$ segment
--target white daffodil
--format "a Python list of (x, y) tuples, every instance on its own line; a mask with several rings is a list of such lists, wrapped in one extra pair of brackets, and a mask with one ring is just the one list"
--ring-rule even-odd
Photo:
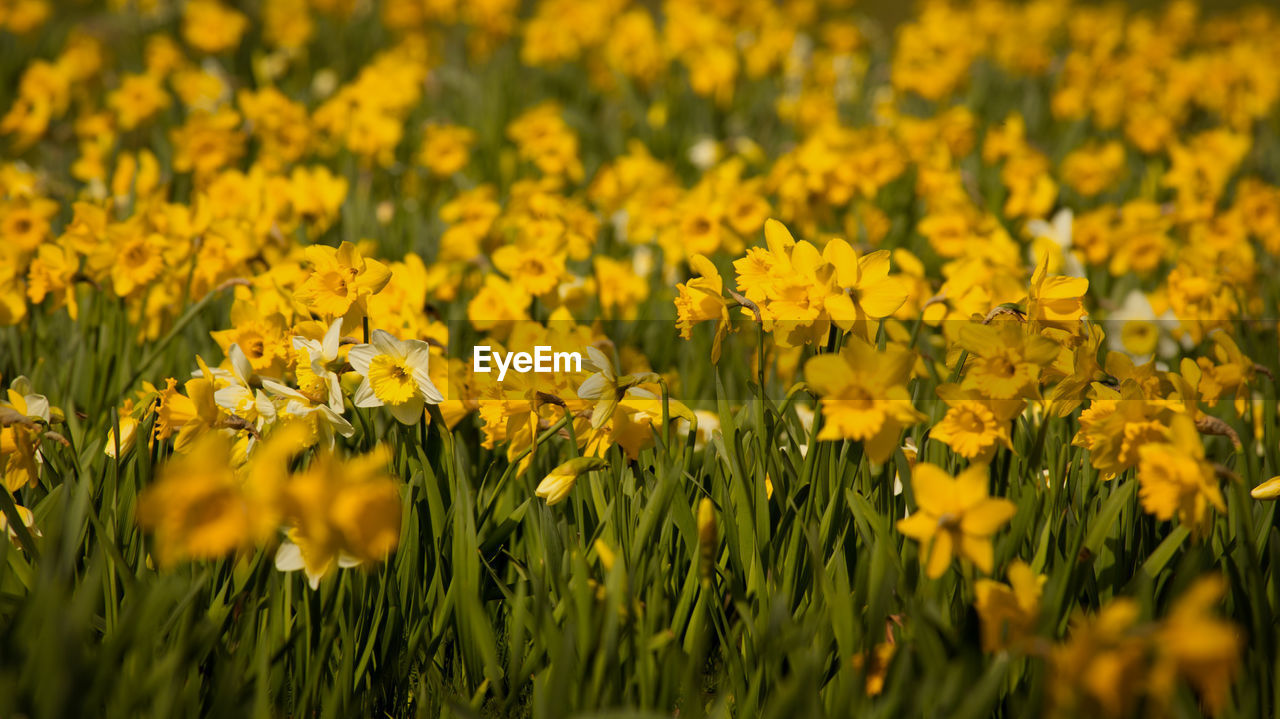
[(612, 416), (619, 400), (633, 388), (641, 384), (659, 381), (655, 373), (640, 373), (619, 377), (611, 361), (601, 350), (594, 346), (587, 346), (588, 364), (597, 371), (581, 384), (577, 392), (579, 398), (596, 402), (591, 418), (593, 428), (598, 429), (608, 422)]
[(1034, 240), (1028, 248), (1028, 259), (1034, 265), (1038, 265), (1040, 261), (1039, 253), (1048, 251), (1052, 253), (1054, 258), (1050, 263), (1050, 267), (1064, 275), (1074, 277), (1084, 277), (1084, 268), (1071, 251), (1073, 235), (1073, 211), (1068, 208), (1062, 208), (1048, 221), (1041, 219), (1033, 219), (1027, 222), (1026, 228)]
[(298, 354), (298, 360), (296, 373), (299, 387), (307, 391), (311, 396), (327, 403), (330, 410), (337, 414), (342, 414), (344, 409), (340, 378), (333, 368), (338, 358), (342, 331), (343, 318), (339, 317), (329, 327), (322, 341), (318, 341), (296, 336), (292, 338), (292, 346)]
[[(51, 413), (49, 401), (44, 395), (34, 393), (29, 378), (20, 375), (12, 380), (8, 397), (10, 401), (26, 418), (43, 420), (47, 425), (51, 420)], [(21, 405), (17, 400), (21, 398)]]
[[(319, 567), (309, 566), (301, 546), (293, 540), (300, 539), (295, 531), (288, 532), (288, 538), (283, 541), (278, 548), (274, 559), (274, 563), (277, 570), (285, 573), (302, 570), (307, 577), (309, 586), (313, 590), (317, 589), (322, 579), (335, 568), (335, 563), (331, 561)], [(361, 561), (344, 553), (339, 553), (336, 562), (336, 568), (349, 568), (359, 566)]]
[(414, 424), (422, 420), (425, 404), (438, 404), (445, 399), (432, 382), (428, 373), (429, 347), (427, 343), (419, 340), (399, 340), (384, 330), (373, 330), (370, 344), (357, 345), (348, 351), (348, 360), (355, 371), (364, 378), (354, 396), (354, 406), (363, 408), (386, 406), (397, 420), (405, 424)]
[[(25, 376), (20, 375), (14, 378), (7, 393), (0, 400), (7, 398), (9, 406), (21, 416), (31, 420), (41, 420), (47, 425), (52, 418), (50, 405), (48, 399), (43, 395), (34, 393), (30, 380)], [(37, 441), (34, 448), (33, 459), (37, 466), (43, 464), (43, 452)], [(5, 487), (4, 480), (0, 477), (0, 491)]]
[(330, 405), (314, 403), (312, 399), (295, 389), (274, 380), (263, 379), (263, 386), (272, 397), (275, 403), (277, 417), (281, 419), (303, 419), (311, 423), (321, 443), (331, 448), (335, 445), (335, 434), (350, 438), (354, 433), (354, 428), (349, 421), (333, 410)]
[(694, 410), (695, 423), (684, 418), (677, 420), (677, 431), (681, 437), (688, 437), (690, 431), (694, 432), (695, 439), (694, 450), (700, 450), (713, 440), (715, 433), (721, 431), (721, 422), (718, 414), (705, 410)]
[(1177, 323), (1170, 310), (1161, 316), (1157, 316), (1146, 294), (1140, 290), (1134, 289), (1126, 296), (1120, 308), (1112, 312), (1104, 324), (1109, 345), (1111, 350), (1128, 354), (1135, 362), (1142, 363), (1148, 361), (1154, 356), (1169, 357), (1177, 354), (1178, 346), (1167, 328)]
[(716, 164), (723, 154), (720, 143), (713, 138), (704, 136), (692, 145), (688, 152), (688, 160), (697, 168), (704, 171)]
[(275, 408), (270, 399), (264, 392), (250, 388), (255, 372), (238, 344), (232, 344), (228, 351), (228, 355), (232, 368), (230, 373), (210, 369), (212, 373), (219, 376), (226, 381), (227, 385), (217, 390), (214, 395), (214, 402), (226, 412), (239, 418), (261, 430), (266, 425), (275, 421)]
[[(39, 528), (36, 526), (34, 514), (28, 508), (21, 506), (15, 506), (18, 515), (23, 524), (27, 529), (31, 536), (38, 538), (43, 536)], [(0, 534), (6, 535), (14, 547), (21, 548), (17, 531), (9, 525), (8, 516), (4, 513), (0, 511)]]

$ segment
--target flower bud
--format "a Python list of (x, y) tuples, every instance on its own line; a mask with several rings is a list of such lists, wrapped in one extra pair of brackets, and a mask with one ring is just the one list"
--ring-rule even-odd
[(1256, 499), (1263, 500), (1274, 500), (1280, 497), (1280, 475), (1270, 479), (1253, 488), (1251, 492), (1251, 496)]
[(578, 476), (585, 472), (592, 471), (604, 468), (607, 464), (602, 458), (594, 457), (579, 457), (567, 461), (552, 470), (539, 484), (535, 491), (536, 495), (544, 499), (549, 506), (556, 504), (564, 500), (572, 489)]
[(709, 582), (714, 575), (714, 569), (718, 545), (717, 538), (717, 529), (714, 503), (708, 498), (703, 498), (699, 505), (697, 520), (701, 566), (701, 577), (704, 582)]

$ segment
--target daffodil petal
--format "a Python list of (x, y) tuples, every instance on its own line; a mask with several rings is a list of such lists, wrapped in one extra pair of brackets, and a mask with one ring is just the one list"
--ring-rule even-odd
[(992, 570), (994, 561), (993, 546), (988, 537), (976, 537), (965, 533), (960, 539), (960, 554), (972, 562), (983, 573), (990, 574)]
[(992, 498), (984, 501), (964, 512), (961, 522), (961, 528), (966, 534), (980, 536), (988, 536), (993, 534), (1006, 524), (1015, 514), (1017, 507), (1013, 502), (1000, 498)]
[(950, 532), (943, 531), (934, 535), (930, 543), (929, 555), (926, 570), (928, 578), (935, 579), (942, 576), (950, 565), (953, 554), (953, 542)]

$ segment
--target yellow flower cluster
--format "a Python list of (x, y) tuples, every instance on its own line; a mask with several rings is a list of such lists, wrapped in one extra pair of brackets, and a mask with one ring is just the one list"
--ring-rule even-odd
[(1054, 705), (1061, 713), (1098, 712), (1107, 717), (1132, 716), (1143, 696), (1149, 699), (1159, 711), (1165, 710), (1179, 678), (1186, 681), (1200, 691), (1204, 708), (1210, 713), (1219, 713), (1226, 704), (1234, 675), (1240, 670), (1239, 653), (1243, 640), (1234, 626), (1213, 614), (1226, 591), (1225, 581), (1211, 576), (1191, 584), (1160, 622), (1140, 622), (1141, 608), (1129, 598), (1116, 598), (1093, 617), (1076, 616), (1066, 641), (1051, 649), (1050, 660), (1056, 679), (1051, 685)]
[(290, 460), (305, 450), (308, 432), (303, 425), (289, 425), (274, 433), (239, 464), (228, 464), (227, 457), (235, 455), (227, 437), (217, 434), (203, 435), (189, 450), (166, 465), (161, 475), (140, 499), (137, 519), (156, 534), (157, 561), (164, 567), (189, 559), (212, 559), (262, 544), (274, 544), (281, 529), (286, 527), (288, 539), (277, 552), (277, 566), (286, 571), (304, 569), (314, 588), (322, 577), (339, 567), (383, 560), (399, 541), (401, 511), (399, 486), (388, 474), (389, 451), (383, 448), (362, 456), (342, 461), (326, 450), (317, 455), (303, 472), (289, 473)]
[[(761, 524), (785, 510), (766, 475), (830, 459), (832, 484), (857, 471), (898, 480), (887, 529), (930, 591), (952, 581), (981, 616), (983, 648), (1046, 657), (1063, 679), (1052, 690), (1057, 707), (1127, 715), (1145, 695), (1161, 710), (1179, 680), (1192, 684), (1209, 710), (1222, 707), (1242, 649), (1231, 624), (1212, 615), (1223, 588), (1195, 584), (1162, 620), (1142, 623), (1137, 602), (1118, 596), (1075, 622), (1065, 641), (1041, 620), (1044, 556), (1001, 538), (1025, 511), (1062, 513), (1064, 495), (1091, 510), (1095, 491), (1132, 492), (1134, 521), (1211, 546), (1229, 511), (1223, 481), (1274, 459), (1266, 363), (1276, 357), (1274, 263), (1280, 252), (1280, 202), (1270, 132), (1280, 94), (1280, 17), (1266, 9), (1208, 17), (1184, 0), (1147, 14), (1056, 0), (925, 1), (889, 47), (840, 0), (767, 1), (272, 0), (157, 2), (123, 4), (147, 23), (86, 24), (26, 51), (0, 117), (0, 327), (17, 341), (40, 328), (111, 326), (127, 337), (136, 386), (110, 388), (118, 419), (92, 451), (122, 464), (143, 451), (167, 458), (137, 507), (160, 567), (274, 549), (278, 569), (304, 570), (313, 588), (338, 567), (383, 561), (401, 542), (402, 442), (460, 457), (499, 461), (521, 482), (530, 466), (555, 467), (527, 491), (551, 506), (569, 500), (591, 474), (622, 465), (645, 477), (673, 447), (727, 455), (747, 436), (756, 448), (730, 461), (734, 483), (755, 481), (740, 465), (748, 454), (760, 464)], [(39, 486), (52, 426), (67, 419), (20, 376), (0, 403), (0, 477), (11, 499)], [(497, 376), (468, 364), (470, 347), (584, 354), (581, 368)], [(56, 6), (43, 0), (0, 0), (0, 43), (41, 33)], [(720, 555), (713, 502), (697, 496), (700, 574), (710, 587)], [(895, 653), (893, 632), (856, 657), (877, 693)], [(323, 49), (320, 30), (353, 24), (372, 30), (378, 47)], [(132, 355), (181, 337), (189, 346), (164, 374)], [(1028, 462), (1037, 462), (1034, 486), (1008, 490)], [(760, 457), (791, 439), (803, 457)], [(37, 533), (36, 515), (14, 503), (21, 522)], [(25, 536), (5, 512), (7, 535)], [(769, 393), (789, 387), (780, 410)]]

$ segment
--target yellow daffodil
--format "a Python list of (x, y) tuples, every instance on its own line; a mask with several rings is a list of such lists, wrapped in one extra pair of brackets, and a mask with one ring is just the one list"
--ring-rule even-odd
[(1185, 415), (1177, 415), (1172, 419), (1168, 442), (1152, 442), (1144, 444), (1139, 451), (1139, 496), (1144, 510), (1162, 520), (1170, 520), (1177, 517), (1180, 522), (1190, 527), (1194, 535), (1203, 536), (1210, 526), (1212, 518), (1211, 509), (1226, 512), (1226, 507), (1214, 468), (1204, 459), (1204, 448), (1193, 420)]
[(739, 287), (747, 297), (759, 307), (766, 329), (774, 333), (775, 341), (784, 346), (802, 345), (825, 339), (832, 321), (825, 303), (837, 293), (834, 287), (835, 268), (825, 261), (818, 249), (806, 240), (797, 242), (782, 223), (771, 219), (765, 223), (765, 234), (768, 252), (757, 250), (735, 263)]
[(252, 540), (252, 513), (255, 507), (246, 500), (231, 463), (231, 442), (222, 434), (208, 434), (193, 442), (188, 453), (178, 455), (163, 467), (158, 481), (147, 489), (141, 497), (138, 512), (138, 523), (155, 533), (154, 553), (160, 565), (164, 568), (189, 559), (215, 559), (249, 546)]
[(1241, 351), (1237, 343), (1227, 332), (1219, 330), (1214, 332), (1211, 337), (1214, 343), (1214, 356), (1196, 358), (1201, 370), (1198, 386), (1202, 399), (1210, 406), (1214, 406), (1220, 399), (1233, 399), (1237, 414), (1243, 415), (1245, 402), (1249, 395), (1250, 385), (1258, 373), (1258, 365)]
[[(616, 444), (624, 450), (628, 458), (637, 461), (643, 450), (654, 446), (655, 433), (662, 433), (663, 407), (663, 398), (645, 389), (636, 387), (630, 390), (616, 405), (609, 421), (600, 427), (585, 434), (586, 440), (584, 454), (603, 457), (611, 445)], [(687, 406), (676, 400), (668, 399), (667, 408), (670, 422), (693, 422), (694, 414)]]
[(1113, 478), (1125, 470), (1138, 466), (1141, 448), (1147, 444), (1167, 442), (1170, 436), (1169, 421), (1172, 410), (1171, 404), (1148, 399), (1139, 383), (1131, 378), (1122, 381), (1119, 390), (1096, 383), (1092, 387), (1093, 398), (1089, 407), (1080, 414), (1080, 428), (1073, 440), (1073, 444), (1090, 450), (1090, 461), (1106, 480)]
[(976, 597), (975, 607), (982, 622), (982, 643), (984, 652), (993, 652), (1017, 646), (1031, 636), (1039, 619), (1042, 590), (1048, 577), (1036, 575), (1026, 563), (1016, 559), (1007, 569), (1008, 584), (988, 579), (980, 579), (975, 583)]
[(1048, 276), (1048, 257), (1039, 262), (1031, 281), (1031, 287), (1027, 305), (1027, 320), (1035, 330), (1053, 329), (1072, 334), (1077, 332), (1079, 324), (1085, 314), (1084, 299), (1089, 287), (1089, 281), (1083, 277)]
[(135, 236), (121, 236), (115, 248), (109, 250), (103, 261), (109, 262), (110, 276), (115, 293), (121, 297), (127, 297), (140, 288), (145, 287), (161, 276), (165, 266), (165, 253), (170, 247), (167, 238), (157, 233)]
[(545, 102), (525, 112), (510, 123), (507, 129), (507, 136), (516, 144), (521, 158), (529, 161), (543, 173), (550, 176), (563, 176), (576, 181), (583, 178), (583, 167), (578, 155), (578, 138), (563, 120), (561, 107), (556, 102)]
[(839, 354), (823, 354), (809, 360), (805, 366), (806, 381), (822, 398), (823, 426), (818, 435), (819, 440), (851, 439), (863, 442), (867, 455), (873, 462), (884, 463), (897, 446), (903, 429), (924, 419), (924, 415), (913, 407), (905, 385), (915, 361), (914, 352), (890, 346), (883, 352), (857, 337), (850, 337)]
[(675, 301), (677, 313), (677, 327), (683, 339), (691, 339), (692, 325), (705, 321), (714, 321), (716, 325), (711, 354), (711, 361), (716, 364), (719, 360), (722, 343), (729, 330), (729, 312), (723, 296), (723, 281), (716, 267), (702, 255), (694, 255), (689, 261), (691, 267), (699, 276), (676, 286), (678, 296)]
[(1222, 576), (1211, 575), (1197, 580), (1178, 598), (1162, 622), (1153, 643), (1157, 653), (1157, 659), (1152, 678), (1153, 693), (1158, 697), (1172, 696), (1175, 690), (1175, 679), (1180, 675), (1200, 692), (1209, 715), (1218, 715), (1226, 707), (1233, 682), (1241, 667), (1240, 653), (1244, 643), (1242, 632), (1232, 623), (1214, 615), (1213, 608), (1222, 606), (1228, 585)]
[(47, 297), (52, 297), (52, 308), (66, 306), (72, 320), (77, 320), (79, 307), (76, 292), (75, 278), (78, 267), (78, 257), (68, 248), (52, 242), (40, 245), (28, 268), (27, 281), (27, 297), (34, 304), (40, 303)]
[(1088, 197), (1094, 196), (1108, 189), (1120, 179), (1123, 173), (1126, 158), (1124, 145), (1116, 140), (1105, 143), (1096, 143), (1077, 149), (1064, 158), (1062, 164), (1062, 171), (1064, 182), (1078, 193)]
[(1046, 396), (1046, 407), (1055, 417), (1065, 417), (1081, 405), (1085, 399), (1087, 390), (1093, 382), (1108, 379), (1098, 359), (1099, 349), (1105, 340), (1105, 333), (1099, 325), (1088, 325), (1087, 331), (1078, 336), (1078, 343), (1073, 347), (1064, 344), (1057, 360), (1049, 369), (1049, 374), (1063, 375)]
[(841, 291), (828, 297), (824, 304), (833, 321), (844, 330), (850, 330), (859, 325), (864, 326), (860, 334), (866, 338), (865, 320), (878, 320), (894, 314), (907, 299), (907, 288), (895, 278), (890, 277), (890, 253), (886, 249), (860, 256), (844, 239), (837, 238), (828, 242), (823, 252), (824, 259), (834, 267), (836, 284)]
[(322, 452), (305, 471), (289, 479), (283, 490), (284, 518), (294, 527), (289, 539), (298, 547), (298, 555), (291, 555), (293, 550), (281, 550), (276, 557), (277, 565), (285, 571), (295, 568), (299, 557), (314, 587), (323, 576), (339, 566), (370, 561), (382, 561), (398, 545), (401, 519), (400, 491), (395, 481), (386, 471), (391, 454), (384, 444), (371, 453), (342, 461), (329, 452)]
[(986, 465), (973, 465), (954, 478), (941, 468), (930, 463), (918, 463), (913, 471), (911, 484), (918, 508), (916, 512), (898, 522), (897, 527), (905, 535), (920, 542), (926, 563), (926, 573), (931, 578), (941, 577), (956, 557), (969, 560), (981, 571), (989, 574), (993, 568), (993, 550), (990, 537), (1010, 520), (1017, 507), (1007, 499), (990, 497), (988, 491), (988, 469)]
[(306, 257), (313, 267), (312, 272), (297, 290), (294, 297), (308, 308), (327, 319), (346, 317), (347, 326), (353, 326), (363, 315), (367, 298), (381, 290), (391, 278), (391, 272), (386, 265), (376, 260), (364, 257), (354, 245), (344, 241), (337, 249), (317, 244), (306, 248)]
[(178, 393), (176, 380), (169, 378), (166, 382), (166, 387), (158, 392), (154, 410), (156, 418), (154, 429), (155, 440), (164, 440), (176, 434), (175, 449), (180, 452), (188, 452), (195, 439), (220, 424), (222, 413), (215, 399), (216, 378), (198, 356), (197, 361), (203, 368), (201, 375), (186, 382), (183, 387), (186, 391), (185, 395)]
[(527, 246), (507, 245), (499, 248), (492, 253), (492, 261), (495, 267), (504, 274), (517, 286), (532, 296), (546, 295), (556, 289), (566, 277), (565, 253), (533, 244)]
[[(545, 696), (589, 715), (597, 698), (667, 712), (744, 708), (770, 688), (804, 699), (805, 713), (962, 713), (1114, 717), (1276, 712), (1274, 614), (1273, 506), (1226, 507), (1233, 480), (1259, 500), (1280, 499), (1275, 427), (1280, 248), (1279, 6), (1220, 12), (1210, 0), (1175, 0), (1152, 12), (1074, 0), (928, 0), (884, 37), (853, 0), (259, 0), (0, 0), (0, 155), (0, 372), (31, 372), (66, 414), (21, 377), (0, 387), (0, 503), (0, 608), (2, 713), (213, 713), (252, 702), (256, 714), (403, 714), (448, 693), (515, 714)], [(79, 694), (46, 691), (58, 648), (120, 660), (120, 675), (73, 660)], [(385, 562), (402, 538), (414, 549), (393, 566), (332, 582), (342, 569)], [(159, 608), (157, 637), (129, 637), (136, 613)], [(709, 694), (679, 697), (684, 658)], [(226, 358), (211, 368), (196, 351), (215, 343)], [(850, 555), (855, 543), (876, 543), (870, 564)], [(903, 562), (915, 578), (874, 581)], [(735, 349), (724, 338), (745, 325), (751, 337)], [(1216, 561), (1224, 574), (1184, 576)], [(861, 535), (889, 525), (894, 542)]]
[(1131, 599), (1122, 597), (1110, 601), (1093, 617), (1078, 612), (1072, 620), (1067, 641), (1053, 648), (1050, 659), (1054, 681), (1050, 682), (1050, 694), (1053, 705), (1061, 710), (1079, 712), (1100, 710), (1107, 717), (1130, 716), (1143, 688), (1148, 647), (1137, 629), (1139, 605)]
[(231, 345), (238, 345), (254, 372), (270, 377), (281, 376), (290, 357), (290, 347), (285, 319), (281, 313), (262, 314), (253, 303), (240, 300), (233, 305), (231, 315), (232, 329), (209, 333), (224, 351), (229, 353)]
[(1041, 369), (1056, 358), (1059, 352), (1058, 344), (1044, 337), (1024, 332), (1020, 323), (1013, 321), (998, 321), (988, 325), (973, 323), (961, 327), (959, 344), (971, 354), (965, 366), (962, 388), (975, 390), (990, 398), (1002, 400), (1033, 397), (1037, 394)]
[(429, 169), (431, 173), (439, 177), (448, 177), (464, 168), (469, 161), (469, 148), (475, 141), (475, 133), (468, 128), (455, 125), (430, 125), (426, 128), (418, 158), (418, 162)]
[(890, 252), (878, 251), (862, 256), (845, 239), (830, 239), (822, 251), (808, 241), (797, 241), (780, 221), (770, 219), (764, 223), (767, 251), (755, 247), (735, 263), (739, 289), (756, 307), (766, 330), (773, 332), (775, 341), (784, 347), (806, 344), (825, 339), (832, 324), (866, 339), (870, 336), (867, 321), (891, 316), (907, 299), (907, 287), (890, 275)]
[(1139, 622), (1139, 605), (1130, 598), (1115, 598), (1091, 618), (1079, 613), (1073, 619), (1067, 640), (1052, 649), (1050, 661), (1056, 680), (1050, 684), (1052, 704), (1060, 710), (1079, 711), (1091, 710), (1110, 717), (1131, 716), (1142, 699), (1161, 712), (1171, 712), (1180, 678), (1199, 691), (1202, 709), (1215, 716), (1225, 708), (1233, 682), (1240, 669), (1240, 652), (1244, 643), (1237, 626), (1214, 615), (1213, 608), (1221, 604), (1226, 584), (1220, 576), (1210, 576), (1197, 580), (1174, 603), (1164, 618), (1157, 622)]
[(467, 309), (468, 318), (475, 329), (489, 333), (500, 340), (509, 332), (513, 325), (528, 318), (527, 311), (532, 299), (524, 290), (495, 274), (490, 274), (485, 277), (483, 285), (468, 304)]
[(217, 0), (193, 0), (185, 5), (182, 30), (183, 36), (193, 47), (208, 53), (216, 53), (233, 48), (238, 44), (242, 33), (249, 27), (248, 19), (240, 12), (224, 5)]
[(1011, 420), (1021, 412), (1026, 404), (1020, 400), (988, 400), (975, 392), (962, 389), (957, 385), (948, 383), (938, 386), (937, 393), (947, 404), (949, 408), (942, 420), (930, 429), (930, 437), (945, 443), (956, 453), (967, 459), (983, 462), (989, 462), (998, 444), (1012, 450), (1009, 431)]

